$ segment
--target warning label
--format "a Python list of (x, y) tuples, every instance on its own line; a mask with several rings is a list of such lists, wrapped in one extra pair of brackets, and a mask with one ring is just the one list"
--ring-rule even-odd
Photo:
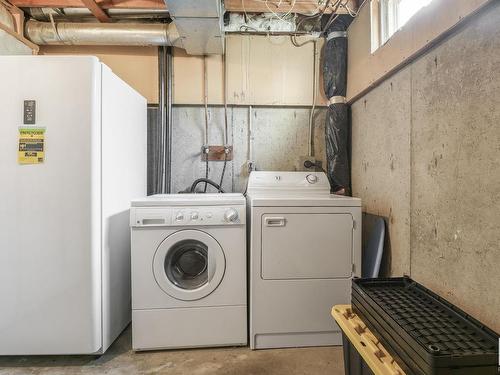
[(19, 129), (19, 136), (18, 159), (19, 164), (38, 164), (44, 162), (44, 146), (45, 128), (25, 127)]

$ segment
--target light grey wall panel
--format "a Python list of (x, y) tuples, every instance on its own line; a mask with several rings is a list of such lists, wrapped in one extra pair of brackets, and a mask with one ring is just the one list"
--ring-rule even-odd
[(410, 69), (406, 69), (371, 92), (352, 106), (352, 177), (353, 195), (361, 198), (364, 211), (373, 214), (384, 216), (387, 220), (390, 241), (384, 273), (395, 275), (409, 274), (410, 270), (410, 154), (411, 100)]
[[(249, 107), (229, 107), (228, 112), (228, 138), (234, 149), (233, 161), (227, 163), (223, 187), (228, 192), (241, 192), (245, 191), (248, 174), (249, 147), (252, 143), (253, 159), (257, 170), (296, 170), (299, 156), (307, 155), (308, 150), (309, 108), (261, 107), (252, 108), (252, 134), (249, 139), (250, 122), (249, 118), (250, 114)], [(174, 106), (173, 114), (172, 187), (172, 192), (178, 192), (187, 189), (195, 179), (205, 176), (205, 164), (200, 157), (201, 147), (204, 143), (204, 108), (199, 106)], [(209, 144), (222, 146), (224, 130), (224, 107), (209, 107)], [(325, 163), (324, 138), (325, 107), (315, 110), (314, 123), (314, 148), (316, 157)], [(209, 162), (209, 178), (219, 183), (224, 162)]]

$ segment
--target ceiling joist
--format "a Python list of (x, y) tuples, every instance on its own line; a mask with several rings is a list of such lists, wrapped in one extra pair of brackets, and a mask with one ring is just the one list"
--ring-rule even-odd
[[(263, 13), (272, 11), (278, 13), (286, 13), (290, 11), (294, 13), (309, 14), (314, 14), (323, 9), (317, 0), (225, 0), (225, 10), (233, 12), (248, 12)], [(9, 0), (12, 4), (18, 7), (39, 7), (58, 8), (81, 7), (88, 7), (88, 3), (95, 3), (99, 9), (120, 8), (138, 9), (141, 8), (162, 9), (166, 8), (164, 0)], [(357, 9), (357, 0), (348, 0), (347, 5), (353, 10)], [(340, 7), (337, 13), (347, 13), (345, 7)], [(325, 13), (331, 13), (331, 8), (325, 11)], [(324, 5), (324, 0), (320, 2)]]
[(100, 22), (109, 22), (112, 20), (111, 19), (105, 12), (95, 1), (96, 0), (82, 0), (83, 3)]
[[(94, 1), (101, 9), (118, 8), (138, 9), (142, 8), (161, 9), (166, 9), (165, 2), (162, 0), (96, 0)], [(83, 0), (9, 0), (12, 4), (18, 7), (35, 7), (58, 8), (86, 8), (85, 1)]]
[[(323, 10), (323, 7), (326, 1), (310, 0), (261, 0), (225, 0), (225, 7), (227, 11), (261, 13), (271, 12), (280, 13), (292, 13), (309, 14), (307, 15), (315, 14)], [(357, 0), (348, 0), (347, 2), (343, 1), (348, 7), (354, 11), (357, 9)], [(347, 13), (346, 7), (339, 7), (337, 13)], [(332, 13), (332, 7), (329, 7), (324, 13)], [(331, 3), (336, 3), (336, 1), (331, 1)]]

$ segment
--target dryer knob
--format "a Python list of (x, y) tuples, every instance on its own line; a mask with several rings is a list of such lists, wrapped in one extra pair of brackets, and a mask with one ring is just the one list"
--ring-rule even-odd
[(309, 174), (306, 176), (306, 180), (311, 184), (314, 184), (318, 182), (318, 177), (317, 175)]
[(226, 222), (233, 222), (237, 221), (238, 217), (238, 211), (232, 208), (226, 211), (224, 215), (224, 218)]

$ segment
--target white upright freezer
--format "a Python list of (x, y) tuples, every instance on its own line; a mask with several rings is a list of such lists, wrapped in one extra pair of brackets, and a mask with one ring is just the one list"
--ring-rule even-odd
[(0, 62), (0, 355), (91, 354), (104, 353), (131, 319), (129, 205), (131, 199), (146, 195), (146, 100), (118, 77), (95, 57), (75, 56), (2, 56)]

